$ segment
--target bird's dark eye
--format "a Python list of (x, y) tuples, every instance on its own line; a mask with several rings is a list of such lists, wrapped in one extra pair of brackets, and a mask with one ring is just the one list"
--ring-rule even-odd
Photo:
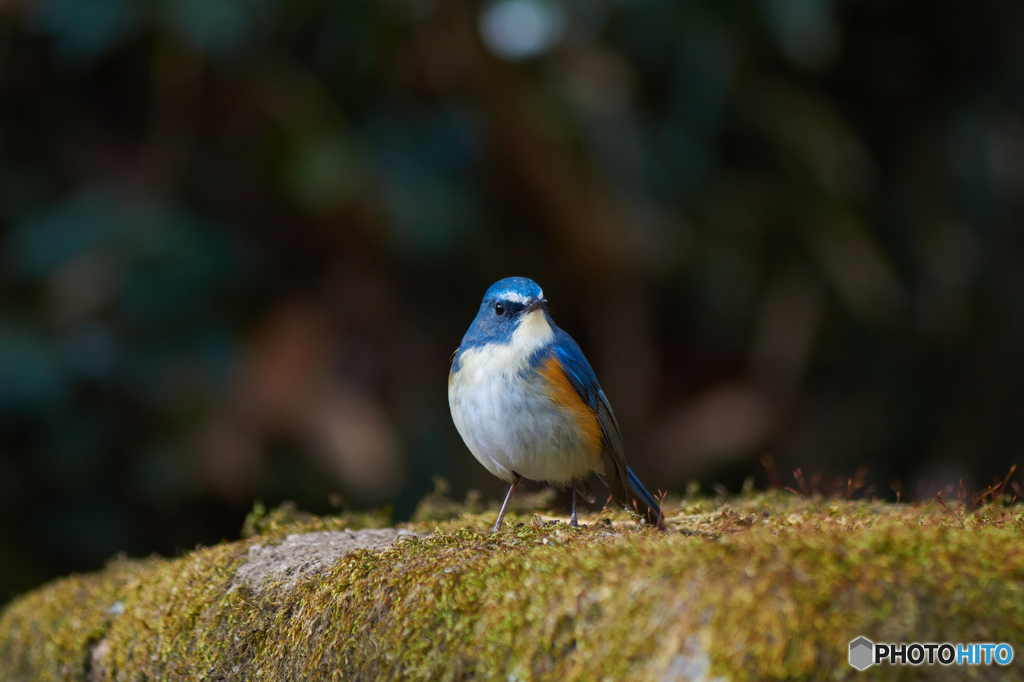
[(494, 308), (496, 316), (503, 316), (505, 313), (505, 307), (502, 303), (498, 302), (499, 303), (495, 303), (495, 308)]

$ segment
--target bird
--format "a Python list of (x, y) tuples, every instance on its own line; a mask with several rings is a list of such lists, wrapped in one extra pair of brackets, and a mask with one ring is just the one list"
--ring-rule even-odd
[(492, 532), (498, 533), (513, 494), (522, 477), (572, 489), (571, 526), (578, 527), (577, 494), (591, 502), (595, 501), (588, 480), (594, 473), (606, 484), (615, 503), (628, 509), (628, 492), (648, 509), (650, 523), (664, 530), (662, 508), (627, 465), (620, 430), (608, 400), (579, 345), (553, 322), (541, 287), (526, 277), (507, 277), (488, 287), (477, 313), (452, 358), (448, 384), (449, 405), (454, 424), (471, 453), (492, 474), (510, 485)]

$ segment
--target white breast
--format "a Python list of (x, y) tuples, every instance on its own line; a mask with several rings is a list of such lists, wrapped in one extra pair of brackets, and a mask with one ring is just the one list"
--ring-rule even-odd
[(458, 368), (449, 379), (449, 402), (454, 423), (467, 446), (480, 463), (494, 475), (506, 481), (513, 480), (513, 471), (529, 479), (562, 484), (584, 476), (600, 465), (585, 441), (573, 414), (549, 400), (544, 379), (527, 366), (534, 352), (551, 342), (554, 333), (541, 311), (534, 311), (521, 323), (509, 344), (493, 344), (467, 349), (460, 355)]

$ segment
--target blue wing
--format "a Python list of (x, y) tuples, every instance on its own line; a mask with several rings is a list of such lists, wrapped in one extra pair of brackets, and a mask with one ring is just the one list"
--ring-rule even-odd
[(596, 378), (591, 366), (574, 340), (562, 330), (556, 328), (552, 352), (557, 357), (574, 389), (589, 407), (597, 412), (605, 444), (617, 454), (622, 454), (622, 444), (618, 425), (607, 399)]
[(565, 332), (552, 324), (555, 334), (550, 352), (558, 359), (571, 385), (576, 392), (591, 409), (595, 410), (602, 433), (603, 457), (605, 465), (605, 479), (614, 500), (620, 504), (626, 504), (626, 487), (630, 489), (651, 512), (653, 522), (659, 527), (663, 527), (662, 512), (659, 504), (627, 466), (619, 426), (609, 403), (589, 363), (576, 342)]

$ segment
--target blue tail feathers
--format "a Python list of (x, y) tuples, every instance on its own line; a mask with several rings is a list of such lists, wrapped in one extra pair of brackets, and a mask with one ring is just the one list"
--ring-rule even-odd
[(647, 506), (650, 512), (650, 520), (652, 524), (659, 528), (664, 529), (663, 514), (660, 504), (643, 485), (631, 469), (627, 468), (627, 480), (628, 486), (634, 494), (643, 504)]

